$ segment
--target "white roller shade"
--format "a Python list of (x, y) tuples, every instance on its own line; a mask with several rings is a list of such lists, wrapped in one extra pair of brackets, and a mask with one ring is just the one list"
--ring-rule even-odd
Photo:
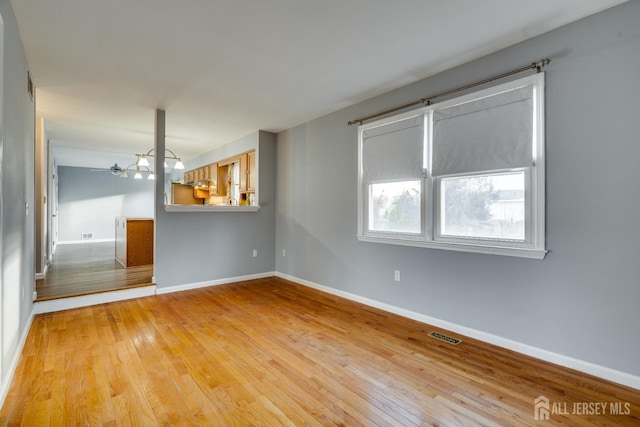
[(363, 175), (362, 180), (366, 182), (421, 179), (423, 170), (424, 120), (424, 116), (420, 115), (376, 127), (364, 129), (362, 133), (362, 170)]
[(526, 86), (469, 102), (435, 110), (433, 114), (433, 175), (436, 176), (532, 166), (533, 116), (533, 86)]

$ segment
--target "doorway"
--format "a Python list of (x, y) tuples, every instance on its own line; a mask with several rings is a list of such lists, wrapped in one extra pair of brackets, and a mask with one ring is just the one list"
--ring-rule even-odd
[(48, 230), (51, 243), (51, 255), (46, 273), (36, 279), (36, 301), (42, 301), (153, 285), (153, 257), (143, 265), (128, 264), (119, 260), (116, 252), (117, 218), (148, 218), (153, 224), (154, 206), (154, 180), (137, 179), (132, 176), (122, 177), (110, 168), (95, 168), (57, 165), (53, 164), (48, 188), (51, 199), (49, 217), (51, 226)]

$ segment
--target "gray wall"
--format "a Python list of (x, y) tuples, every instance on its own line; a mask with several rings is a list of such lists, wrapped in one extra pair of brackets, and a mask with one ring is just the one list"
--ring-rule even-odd
[[(398, 90), (282, 132), (278, 136), (276, 267), (279, 272), (498, 336), (640, 376), (640, 308), (640, 227), (637, 218), (640, 207), (637, 162), (640, 157), (640, 24), (640, 1), (633, 1)], [(347, 121), (530, 63), (549, 56), (552, 60), (546, 74), (547, 216), (547, 247), (550, 252), (544, 260), (537, 260), (358, 242), (356, 238), (357, 206), (357, 128), (346, 126)], [(394, 282), (394, 269), (400, 270), (402, 282)]]
[(58, 234), (59, 242), (74, 241), (81, 240), (81, 234), (89, 232), (94, 234), (94, 239), (115, 239), (115, 216), (144, 217), (152, 218), (154, 214), (154, 181), (144, 179), (133, 179), (133, 173), (129, 173), (129, 178), (122, 178), (103, 171), (97, 172), (87, 168), (58, 166)]
[[(4, 22), (4, 49), (3, 68), (2, 137), (0, 141), (1, 221), (0, 239), (1, 243), (0, 314), (0, 395), (7, 385), (7, 376), (11, 363), (17, 355), (19, 341), (27, 326), (32, 307), (31, 297), (34, 289), (34, 175), (34, 104), (27, 92), (27, 75), (28, 67), (12, 8), (8, 0), (0, 0), (0, 13)], [(25, 216), (25, 201), (29, 206), (29, 213)]]
[[(155, 275), (157, 287), (159, 288), (203, 282), (275, 271), (275, 150), (275, 134), (259, 131), (251, 136), (254, 140), (253, 147), (257, 146), (259, 177), (259, 202), (261, 209), (257, 212), (164, 212), (163, 200), (156, 199), (156, 252)], [(216, 158), (215, 153), (203, 155), (201, 165), (247, 150), (247, 138), (242, 138), (228, 146), (220, 149), (220, 157)], [(258, 256), (253, 259), (252, 254), (253, 249), (258, 249)], [(156, 152), (163, 152), (163, 148), (156, 147)], [(196, 165), (195, 161), (189, 164)]]
[[(263, 136), (270, 134), (267, 132), (261, 131), (257, 131), (208, 152), (202, 154), (185, 162), (185, 170), (189, 170), (207, 165), (254, 149), (258, 149), (258, 142), (261, 132)], [(179, 171), (173, 170), (178, 173), (177, 177), (180, 178), (184, 171)], [(176, 173), (172, 176), (176, 177)]]

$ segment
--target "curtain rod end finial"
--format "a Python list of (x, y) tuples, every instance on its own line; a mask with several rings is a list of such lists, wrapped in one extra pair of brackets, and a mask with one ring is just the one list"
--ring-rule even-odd
[(542, 71), (542, 68), (548, 65), (551, 61), (549, 58), (545, 58), (533, 64), (532, 64), (536, 69), (538, 73)]

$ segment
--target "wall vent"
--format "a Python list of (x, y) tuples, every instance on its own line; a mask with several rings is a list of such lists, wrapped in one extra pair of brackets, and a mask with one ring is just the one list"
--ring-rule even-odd
[(89, 240), (93, 239), (93, 233), (82, 233), (81, 238), (83, 240)]
[(462, 340), (455, 338), (436, 332), (432, 332), (428, 334), (428, 335), (441, 341), (446, 342), (453, 345), (457, 345), (461, 343), (463, 341)]

